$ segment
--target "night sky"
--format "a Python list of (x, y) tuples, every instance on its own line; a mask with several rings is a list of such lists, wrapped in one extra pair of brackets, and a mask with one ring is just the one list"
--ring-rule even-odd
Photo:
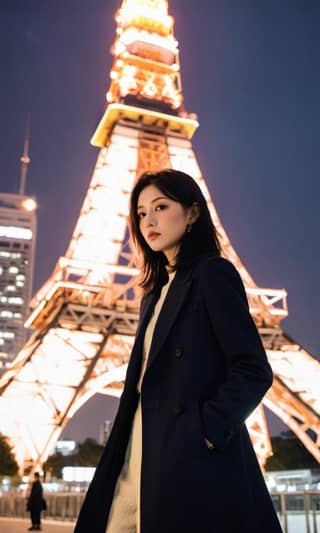
[[(200, 127), (193, 140), (199, 163), (223, 224), (238, 254), (259, 286), (286, 289), (288, 293), (289, 316), (282, 324), (283, 329), (314, 356), (319, 357), (320, 335), (318, 303), (320, 258), (319, 245), (320, 152), (319, 141), (320, 107), (320, 3), (316, 0), (171, 0), (170, 12), (175, 18), (175, 34), (180, 43), (183, 88), (186, 109), (199, 115)], [(98, 149), (90, 146), (89, 140), (103, 113), (112, 60), (109, 51), (115, 36), (114, 14), (121, 0), (0, 0), (0, 121), (1, 127), (0, 192), (18, 192), (20, 159), (27, 116), (31, 112), (30, 165), (27, 182), (27, 194), (36, 196), (38, 203), (38, 232), (34, 291), (44, 282), (52, 271), (58, 257), (63, 255), (72, 233), (98, 154)], [(116, 410), (116, 401), (100, 397), (89, 402), (69, 425), (64, 434), (80, 439), (88, 435), (97, 436), (98, 424)]]

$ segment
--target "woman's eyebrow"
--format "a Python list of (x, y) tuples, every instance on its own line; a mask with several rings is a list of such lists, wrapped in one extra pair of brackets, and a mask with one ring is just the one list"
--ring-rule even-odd
[[(151, 202), (151, 204), (161, 199), (163, 199), (167, 200), (169, 198), (162, 196), (154, 198)], [(138, 204), (137, 209), (140, 209), (144, 207), (145, 206), (139, 205)]]

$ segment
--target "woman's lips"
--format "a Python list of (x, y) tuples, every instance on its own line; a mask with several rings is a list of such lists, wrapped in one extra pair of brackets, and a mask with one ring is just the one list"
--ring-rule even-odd
[(153, 240), (157, 238), (160, 234), (155, 232), (150, 232), (148, 235), (148, 239), (151, 240)]

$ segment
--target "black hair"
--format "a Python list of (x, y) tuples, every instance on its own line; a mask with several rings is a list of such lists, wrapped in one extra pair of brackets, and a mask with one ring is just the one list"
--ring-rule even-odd
[(193, 178), (184, 172), (172, 169), (166, 169), (156, 172), (146, 172), (142, 174), (136, 183), (132, 191), (130, 201), (130, 214), (129, 218), (131, 234), (134, 242), (143, 257), (143, 277), (140, 284), (148, 293), (167, 279), (166, 270), (167, 258), (163, 252), (156, 252), (151, 249), (143, 237), (140, 228), (140, 222), (137, 211), (138, 198), (143, 189), (150, 185), (156, 186), (165, 196), (181, 204), (185, 208), (189, 208), (194, 204), (198, 204), (200, 212), (198, 218), (192, 225), (191, 231), (184, 234), (181, 241), (174, 268), (176, 270), (181, 270), (189, 268), (202, 256), (209, 253), (217, 256), (221, 256), (221, 248), (218, 238), (216, 229), (214, 225), (204, 196), (200, 188)]

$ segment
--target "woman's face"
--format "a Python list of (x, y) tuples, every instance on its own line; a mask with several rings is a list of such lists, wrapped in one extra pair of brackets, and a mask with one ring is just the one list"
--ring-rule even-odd
[(143, 237), (152, 250), (157, 252), (161, 251), (165, 254), (168, 260), (169, 264), (174, 264), (176, 256), (178, 252), (181, 240), (186, 231), (188, 223), (191, 223), (191, 208), (184, 208), (181, 203), (175, 201), (169, 198), (154, 185), (147, 185), (141, 192), (138, 198), (137, 208), (140, 230)]

